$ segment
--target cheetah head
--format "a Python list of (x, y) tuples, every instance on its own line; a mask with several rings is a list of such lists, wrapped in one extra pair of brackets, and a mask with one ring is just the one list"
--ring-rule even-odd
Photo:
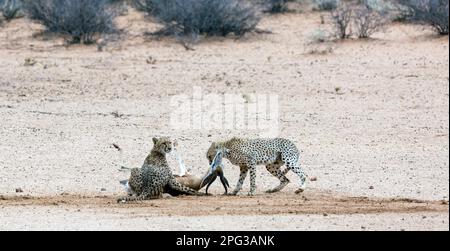
[(153, 149), (163, 154), (167, 154), (172, 152), (174, 148), (174, 144), (169, 137), (164, 137), (156, 138), (157, 137), (153, 138), (153, 142), (154, 146)]
[(212, 164), (214, 159), (220, 151), (222, 153), (221, 156), (221, 158), (227, 158), (227, 157), (230, 152), (230, 150), (223, 145), (225, 144), (218, 142), (213, 142), (207, 152), (207, 154), (206, 156), (208, 160), (210, 165)]

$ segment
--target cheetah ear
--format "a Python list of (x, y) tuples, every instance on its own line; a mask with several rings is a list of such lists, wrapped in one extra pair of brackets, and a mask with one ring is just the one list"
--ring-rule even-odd
[(158, 141), (158, 138), (154, 137), (153, 139), (153, 143), (155, 146)]

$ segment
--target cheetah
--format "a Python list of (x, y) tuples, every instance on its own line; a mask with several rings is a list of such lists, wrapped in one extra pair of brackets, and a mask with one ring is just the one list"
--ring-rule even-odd
[(162, 137), (160, 138), (153, 138), (154, 146), (150, 153), (145, 160), (141, 168), (135, 168), (131, 169), (131, 174), (127, 184), (126, 184), (129, 196), (118, 199), (118, 202), (127, 202), (162, 198), (161, 197), (164, 192), (170, 190), (189, 195), (200, 195), (198, 192), (190, 188), (179, 183), (173, 174), (169, 166), (166, 158), (166, 154), (170, 153), (173, 149), (172, 141), (167, 137)]
[[(211, 163), (219, 150), (223, 150), (223, 157), (229, 160), (232, 164), (240, 167), (240, 177), (234, 190), (230, 195), (236, 195), (241, 189), (248, 172), (250, 170), (250, 190), (249, 195), (254, 195), (256, 191), (256, 165), (265, 165), (267, 170), (274, 176), (280, 180), (280, 184), (276, 187), (265, 191), (268, 193), (272, 193), (280, 191), (289, 183), (289, 179), (285, 176), (288, 171), (291, 170), (300, 177), (299, 188), (296, 193), (304, 192), (305, 187), (306, 175), (299, 165), (299, 151), (293, 142), (287, 139), (280, 138), (266, 139), (245, 139), (236, 137), (226, 141), (212, 143), (207, 153), (207, 157), (210, 163)], [(282, 172), (280, 168), (286, 164), (286, 169)]]

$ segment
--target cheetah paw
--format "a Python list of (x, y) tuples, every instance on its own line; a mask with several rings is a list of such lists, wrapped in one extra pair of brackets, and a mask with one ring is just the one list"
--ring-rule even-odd
[(125, 204), (127, 202), (125, 198), (119, 198), (118, 200), (117, 198), (117, 203), (121, 204)]

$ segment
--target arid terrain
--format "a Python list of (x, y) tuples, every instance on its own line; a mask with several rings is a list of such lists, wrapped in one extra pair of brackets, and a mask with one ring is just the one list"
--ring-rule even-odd
[[(0, 230), (161, 230), (449, 230), (449, 36), (437, 36), (427, 27), (405, 24), (393, 23), (370, 39), (311, 44), (309, 40), (315, 30), (331, 28), (321, 22), (321, 13), (290, 13), (265, 17), (258, 27), (273, 34), (249, 34), (242, 38), (208, 38), (187, 50), (172, 38), (156, 39), (142, 35), (159, 27), (148, 22), (138, 13), (131, 11), (128, 15), (119, 17), (118, 24), (126, 30), (120, 39), (107, 43), (105, 47), (79, 45), (65, 46), (62, 39), (42, 34), (42, 27), (23, 18), (4, 23), (0, 29)], [(260, 166), (257, 173), (257, 196), (247, 197), (250, 181), (246, 180), (242, 194), (236, 197), (224, 196), (220, 182), (216, 182), (210, 190), (215, 196), (169, 198), (128, 205), (116, 204), (116, 197), (125, 195), (118, 181), (128, 178), (128, 173), (119, 171), (120, 165), (140, 166), (152, 147), (152, 137), (163, 134), (179, 141), (179, 151), (193, 174), (203, 175), (209, 166), (205, 155), (211, 142), (236, 136), (258, 137), (258, 132), (242, 130), (175, 130), (170, 126), (171, 98), (176, 95), (192, 95), (194, 86), (200, 87), (204, 94), (239, 93), (245, 100), (251, 94), (276, 94), (279, 98), (279, 135), (293, 140), (301, 151), (301, 165), (313, 181), (308, 181), (308, 189), (302, 194), (295, 194), (298, 178), (292, 173), (287, 174), (291, 182), (282, 192), (268, 195), (264, 191), (277, 185), (279, 181)], [(238, 179), (239, 169), (225, 160), (225, 173), (233, 189)], [(177, 161), (172, 157), (169, 161), (176, 171)]]

